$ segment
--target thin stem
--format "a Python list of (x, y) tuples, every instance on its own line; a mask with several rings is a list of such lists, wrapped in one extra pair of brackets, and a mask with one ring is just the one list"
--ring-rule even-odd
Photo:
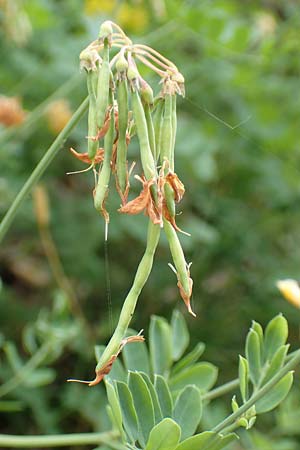
[(133, 284), (125, 300), (122, 308), (117, 326), (97, 365), (96, 370), (99, 370), (108, 362), (112, 355), (117, 354), (122, 339), (123, 339), (134, 312), (138, 298), (150, 274), (152, 268), (155, 251), (159, 240), (160, 232), (160, 225), (155, 225), (149, 220), (147, 242), (147, 246), (144, 254), (138, 267)]
[(27, 362), (24, 366), (22, 366), (14, 376), (5, 383), (0, 386), (0, 398), (12, 391), (20, 384), (22, 383), (31, 372), (41, 364), (48, 354), (53, 344), (51, 341), (46, 341)]
[(294, 353), (293, 358), (270, 380), (257, 392), (245, 403), (235, 412), (225, 419), (222, 422), (212, 429), (213, 432), (219, 433), (223, 430), (228, 427), (238, 419), (252, 406), (273, 388), (287, 373), (295, 368), (300, 362), (300, 349)]
[(239, 386), (239, 379), (237, 378), (218, 387), (208, 392), (202, 396), (203, 401), (204, 400), (209, 401), (216, 398), (226, 394), (230, 392)]
[(136, 54), (136, 58), (138, 59), (144, 64), (150, 68), (154, 71), (159, 75), (165, 78), (166, 72), (160, 69), (155, 66), (149, 61), (141, 55), (137, 53)]
[(140, 55), (144, 56), (147, 58), (149, 58), (156, 63), (166, 70), (176, 73), (178, 71), (172, 66), (168, 65), (161, 61), (153, 55), (150, 53), (144, 50), (140, 49), (135, 49), (133, 45), (133, 52)]
[(143, 44), (135, 44), (135, 46), (133, 47), (144, 49), (147, 51), (151, 52), (167, 64), (171, 66), (178, 71), (178, 70), (175, 64), (171, 61), (162, 55), (157, 51), (153, 49), (153, 48)]
[(3, 219), (0, 225), (0, 243), (9, 229), (20, 207), (26, 196), (31, 190), (41, 177), (60, 149), (72, 131), (86, 111), (88, 106), (88, 96), (82, 103), (64, 128), (58, 135), (35, 168), (19, 192)]
[(0, 434), (0, 447), (15, 448), (40, 448), (51, 447), (72, 446), (94, 444), (104, 444), (116, 450), (125, 450), (125, 447), (117, 442), (111, 442), (119, 436), (118, 432), (111, 431), (110, 432), (88, 433), (80, 433), (56, 435), (34, 436), (21, 436)]

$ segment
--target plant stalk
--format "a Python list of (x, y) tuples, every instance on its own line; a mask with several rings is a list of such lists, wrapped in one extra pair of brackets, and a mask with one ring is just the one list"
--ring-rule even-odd
[(111, 442), (119, 436), (119, 432), (109, 431), (111, 432), (87, 433), (80, 433), (56, 435), (34, 436), (21, 436), (0, 434), (0, 448), (37, 448), (71, 446), (95, 444), (104, 444), (116, 450), (125, 450), (124, 446), (116, 442)]
[(58, 135), (52, 144), (46, 152), (29, 177), (15, 198), (12, 204), (2, 220), (0, 227), (0, 243), (9, 229), (16, 215), (18, 210), (26, 196), (39, 180), (62, 146), (72, 131), (86, 111), (88, 106), (88, 96), (81, 104), (62, 131)]

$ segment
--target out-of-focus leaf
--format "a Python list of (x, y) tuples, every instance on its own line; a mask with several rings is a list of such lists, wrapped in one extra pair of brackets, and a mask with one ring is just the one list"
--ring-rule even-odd
[(151, 319), (149, 331), (149, 336), (150, 356), (152, 368), (154, 374), (158, 374), (165, 375), (168, 371), (171, 365), (172, 359), (172, 339), (171, 330), (169, 325), (165, 319), (156, 316), (152, 316)]
[(174, 362), (180, 359), (187, 347), (189, 343), (189, 334), (185, 320), (182, 314), (178, 310), (174, 310), (172, 316), (171, 322), (172, 340), (172, 357)]
[[(133, 342), (123, 348), (122, 353), (124, 364), (127, 371), (131, 370), (132, 371), (142, 371), (150, 375), (150, 370), (149, 357), (147, 347), (144, 342)], [(128, 335), (137, 335), (137, 332), (133, 330), (128, 330)]]
[(172, 371), (172, 376), (196, 362), (197, 362), (203, 353), (205, 349), (205, 344), (201, 342), (200, 342), (198, 343), (197, 343), (193, 350), (184, 357), (173, 366)]

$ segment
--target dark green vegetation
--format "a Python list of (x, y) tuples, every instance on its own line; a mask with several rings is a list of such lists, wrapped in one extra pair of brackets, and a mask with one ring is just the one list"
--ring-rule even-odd
[[(177, 219), (179, 226), (193, 235), (183, 239), (187, 260), (194, 262), (191, 269), (194, 282), (193, 308), (198, 319), (187, 318), (193, 341), (201, 340), (207, 343), (206, 359), (224, 368), (221, 375), (223, 381), (235, 378), (237, 370), (237, 353), (242, 353), (241, 333), (244, 337), (250, 321), (253, 317), (264, 324), (279, 311), (283, 311), (290, 325), (290, 341), (297, 345), (299, 316), (275, 291), (275, 281), (285, 276), (298, 278), (300, 258), (297, 239), (300, 214), (298, 206), (299, 178), (298, 160), (299, 136), (299, 46), (298, 33), (299, 13), (296, 2), (269, 1), (259, 6), (253, 1), (243, 2), (225, 1), (156, 2), (165, 7), (165, 13), (152, 11), (147, 1), (143, 6), (143, 30), (139, 25), (140, 17), (132, 16), (129, 33), (136, 32), (139, 40), (156, 48), (176, 63), (186, 78), (186, 98), (178, 101), (177, 172), (188, 191), (181, 206), (185, 214)], [(51, 216), (50, 229), (65, 272), (73, 287), (72, 296), (67, 282), (58, 284), (49, 267), (41, 242), (31, 198), (24, 204), (0, 250), (1, 264), (0, 324), (6, 353), (10, 355), (11, 367), (2, 356), (1, 380), (10, 379), (17, 364), (12, 346), (6, 341), (14, 341), (25, 362), (34, 348), (36, 339), (47, 344), (55, 326), (63, 336), (60, 347), (50, 351), (47, 362), (52, 369), (26, 384), (51, 384), (45, 389), (40, 387), (32, 392), (21, 386), (0, 401), (13, 400), (18, 403), (0, 404), (1, 408), (15, 409), (21, 412), (4, 412), (0, 427), (7, 433), (39, 433), (102, 430), (109, 425), (99, 404), (105, 403), (104, 390), (65, 385), (64, 380), (71, 375), (89, 379), (94, 362), (92, 346), (95, 341), (103, 343), (110, 335), (137, 264), (143, 252), (145, 233), (145, 219), (120, 216), (115, 212), (120, 200), (110, 198), (109, 271), (105, 267), (102, 220), (94, 213), (91, 194), (93, 183), (92, 173), (66, 177), (66, 172), (83, 168), (68, 153), (69, 146), (86, 152), (86, 124), (83, 120), (42, 179), (49, 195)], [(79, 74), (77, 55), (91, 39), (104, 17), (100, 15), (85, 16), (82, 1), (36, 1), (27, 1), (26, 9), (33, 31), (18, 48), (16, 40), (26, 24), (21, 20), (14, 34), (1, 28), (1, 63), (0, 78), (1, 94), (21, 96), (25, 110), (31, 111), (59, 88), (58, 98), (68, 98), (73, 112), (86, 94), (85, 76)], [(0, 202), (1, 214), (5, 212), (21, 186), (56, 134), (51, 132), (48, 116), (37, 114), (32, 121), (18, 129), (2, 129), (0, 136)], [(169, 252), (166, 242), (164, 249), (161, 243), (152, 275), (142, 294), (133, 325), (136, 329), (146, 328), (152, 312), (170, 318), (173, 307), (180, 302), (172, 273), (167, 267)], [(298, 409), (287, 405), (277, 416), (279, 435), (296, 432), (285, 412)], [(245, 448), (275, 448), (275, 444), (262, 443), (256, 431), (254, 444), (246, 441)], [(108, 272), (110, 277), (113, 318), (111, 326), (106, 290)], [(52, 319), (39, 315), (40, 309), (52, 309), (53, 298), (57, 302)], [(257, 429), (264, 431), (275, 426), (272, 417), (265, 422), (259, 420)], [(296, 449), (298, 444), (282, 443), (280, 449)], [(76, 302), (77, 297), (89, 326), (82, 318)], [(119, 15), (117, 1), (115, 9), (109, 16)], [(70, 304), (64, 300), (66, 296), (73, 300)], [(70, 318), (69, 309), (78, 319)], [(220, 402), (220, 417), (224, 407)]]

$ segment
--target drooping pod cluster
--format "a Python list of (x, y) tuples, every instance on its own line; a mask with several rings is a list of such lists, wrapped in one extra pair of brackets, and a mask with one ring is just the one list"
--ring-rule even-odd
[[(190, 313), (194, 315), (190, 303), (193, 284), (180, 242), (178, 232), (185, 233), (176, 225), (176, 206), (181, 200), (185, 191), (183, 184), (175, 173), (175, 148), (177, 121), (176, 110), (176, 95), (184, 95), (184, 78), (173, 63), (155, 50), (145, 45), (132, 43), (119, 26), (109, 20), (102, 24), (98, 38), (82, 51), (80, 57), (81, 67), (86, 70), (89, 99), (88, 130), (88, 152), (78, 153), (71, 149), (74, 156), (89, 165), (95, 172), (94, 206), (108, 224), (109, 216), (106, 207), (111, 174), (115, 176), (115, 184), (121, 200), (120, 213), (133, 215), (144, 212), (149, 219), (147, 243), (146, 251), (138, 268), (132, 287), (125, 300), (117, 327), (97, 366), (96, 375), (101, 378), (101, 370), (106, 367), (112, 357), (117, 351), (131, 319), (139, 295), (150, 273), (161, 229), (165, 232), (168, 241), (173, 262), (172, 268), (176, 274), (178, 290)], [(159, 88), (155, 97), (152, 88), (141, 75), (139, 70), (141, 65), (148, 66), (160, 79)], [(135, 162), (142, 171), (134, 176), (142, 184), (140, 194), (135, 198), (128, 200), (131, 176)], [(131, 161), (129, 147), (131, 139), (136, 134), (139, 145), (139, 161)]]

